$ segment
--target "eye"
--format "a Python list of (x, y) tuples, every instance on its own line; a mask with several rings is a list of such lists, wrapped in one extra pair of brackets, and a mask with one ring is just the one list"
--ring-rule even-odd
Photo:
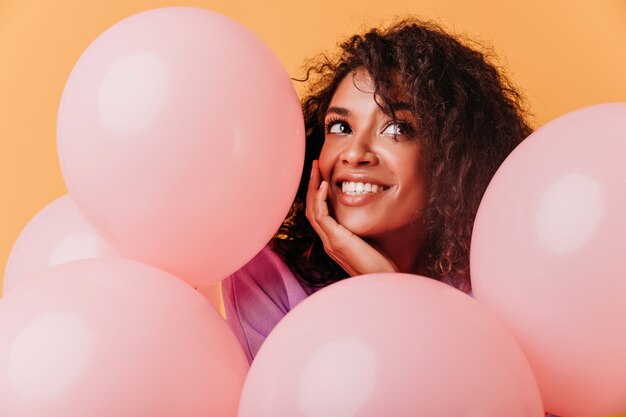
[(393, 121), (386, 125), (381, 133), (387, 135), (394, 136), (410, 136), (412, 133), (412, 129), (409, 124), (405, 122), (397, 121)]
[(325, 127), (326, 133), (333, 134), (349, 134), (353, 132), (350, 126), (347, 122), (343, 120), (332, 119), (325, 122)]

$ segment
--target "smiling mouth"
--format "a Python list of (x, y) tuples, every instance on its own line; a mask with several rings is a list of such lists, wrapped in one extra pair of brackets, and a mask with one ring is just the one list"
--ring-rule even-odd
[(341, 191), (343, 193), (347, 195), (355, 195), (353, 196), (368, 194), (374, 194), (382, 192), (387, 190), (391, 187), (377, 184), (360, 182), (345, 181), (341, 181), (336, 184)]

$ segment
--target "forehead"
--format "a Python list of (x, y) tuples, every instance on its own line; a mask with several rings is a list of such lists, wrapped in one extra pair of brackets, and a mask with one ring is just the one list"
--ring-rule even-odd
[(362, 105), (376, 106), (380, 110), (387, 113), (391, 110), (395, 111), (412, 110), (411, 100), (402, 84), (401, 78), (399, 74), (395, 74), (391, 83), (392, 88), (386, 91), (376, 91), (376, 86), (374, 81), (370, 74), (364, 69), (360, 68), (350, 73), (343, 78), (339, 84), (331, 100), (330, 106), (351, 107)]

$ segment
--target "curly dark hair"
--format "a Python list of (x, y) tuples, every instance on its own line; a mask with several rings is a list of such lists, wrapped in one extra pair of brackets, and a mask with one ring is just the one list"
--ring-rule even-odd
[(355, 35), (340, 44), (340, 54), (335, 59), (322, 55), (307, 71), (305, 80), (311, 84), (302, 100), (306, 132), (306, 151), (304, 171), (295, 200), (289, 214), (274, 239), (273, 246), (300, 280), (310, 287), (322, 287), (349, 276), (325, 252), (321, 240), (305, 217), (306, 196), (312, 161), (319, 158), (325, 135), (324, 115), (340, 82), (358, 69), (365, 69), (374, 81), (375, 96), (382, 110), (393, 117), (398, 88), (404, 89), (411, 101), (412, 111), (417, 121), (417, 135), (423, 143), (425, 163), (427, 167), (428, 201), (424, 215), (426, 243), (421, 250), (426, 251), (427, 269), (431, 277), (448, 283), (465, 292), (470, 291), (469, 266), (469, 251), (472, 227), (480, 201), (489, 182), (497, 169), (510, 152), (532, 132), (521, 95), (490, 59), (491, 54), (475, 43), (452, 36), (436, 24), (411, 18), (396, 23), (383, 30), (373, 29), (361, 35)]

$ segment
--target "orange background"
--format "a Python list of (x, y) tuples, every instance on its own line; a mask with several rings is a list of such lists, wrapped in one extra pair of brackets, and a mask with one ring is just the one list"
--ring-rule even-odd
[(409, 13), (437, 21), (454, 32), (466, 34), (494, 48), (511, 78), (525, 93), (537, 126), (565, 112), (596, 103), (626, 100), (626, 0), (601, 0), (594, 2), (583, 0), (521, 0), (516, 2), (496, 0), (344, 0), (317, 0), (313, 2), (270, 0), (259, 2), (236, 0), (173, 1), (155, 0), (118, 0), (98, 1), (70, 0), (0, 0), (0, 272), (4, 269), (12, 245), (27, 222), (45, 205), (66, 192), (57, 162), (55, 138), (56, 111), (65, 81), (82, 51), (104, 30), (125, 17), (150, 8), (179, 5), (209, 8), (235, 19), (253, 31), (272, 48), (293, 78), (301, 75), (301, 64), (307, 57), (333, 48), (338, 41), (360, 29)]

